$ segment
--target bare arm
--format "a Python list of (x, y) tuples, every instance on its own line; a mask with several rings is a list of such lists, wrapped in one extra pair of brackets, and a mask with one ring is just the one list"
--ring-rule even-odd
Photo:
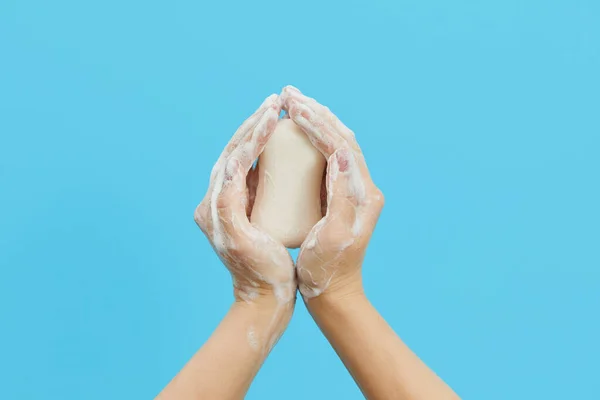
[(158, 397), (159, 400), (210, 399), (243, 399), (251, 383), (276, 341), (283, 332), (291, 316), (291, 308), (285, 312), (279, 312), (277, 302), (274, 298), (252, 303), (238, 302), (234, 303), (228, 313), (210, 338), (163, 391)]
[(407, 347), (375, 309), (362, 293), (346, 296), (339, 296), (326, 294), (307, 300), (309, 311), (367, 398), (374, 399), (459, 399), (457, 395)]
[(283, 107), (327, 159), (326, 189), (327, 207), (323, 219), (316, 224), (302, 245), (296, 266), (299, 288), (310, 312), (367, 398), (372, 400), (457, 399), (457, 395), (405, 345), (364, 296), (361, 276), (362, 264), (367, 246), (384, 204), (382, 192), (372, 182), (364, 157), (353, 133), (327, 108), (292, 87), (285, 87), (281, 95)]
[(248, 215), (252, 207), (255, 179), (249, 179), (253, 161), (258, 157), (275, 128), (281, 107), (278, 96), (274, 95), (266, 99), (262, 106), (238, 129), (213, 168), (208, 192), (196, 210), (194, 218), (220, 258), (232, 275), (235, 301), (229, 312), (209, 339), (157, 398), (162, 400), (223, 399), (242, 399), (263, 362), (287, 326), (293, 311), (297, 286), (292, 258), (284, 247), (249, 223)]

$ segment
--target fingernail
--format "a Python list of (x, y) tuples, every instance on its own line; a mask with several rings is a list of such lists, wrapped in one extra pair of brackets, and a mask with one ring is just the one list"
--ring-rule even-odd
[(276, 110), (280, 107), (281, 107), (281, 100), (278, 96), (277, 98), (273, 99), (273, 101), (270, 105), (270, 107), (271, 109)]
[(287, 85), (284, 89), (285, 91), (285, 89), (297, 92), (297, 93), (301, 93), (301, 91), (297, 88), (291, 85)]
[(269, 97), (265, 98), (261, 105), (260, 104), (259, 109), (261, 109), (265, 107), (271, 102), (272, 102), (272, 96), (267, 96)]
[(288, 112), (286, 113), (291, 116), (292, 112), (293, 109), (294, 111), (297, 107), (297, 105), (296, 103), (293, 99), (289, 98), (286, 98), (284, 101), (284, 110)]
[(282, 107), (283, 105), (283, 99), (280, 97), (282, 96), (276, 95), (278, 97), (275, 99), (275, 103), (277, 107)]
[(268, 110), (263, 116), (254, 129), (253, 138), (260, 140), (269, 134), (274, 127), (277, 122), (278, 114), (274, 113), (270, 114), (272, 110)]
[(278, 120), (278, 116), (268, 120), (267, 123), (266, 129), (263, 130), (260, 135), (260, 138), (263, 139), (268, 136), (271, 132), (273, 132), (277, 124)]
[(345, 172), (347, 171), (349, 167), (350, 155), (347, 149), (342, 148), (342, 149), (337, 150), (336, 155), (337, 162), (338, 168), (340, 172)]
[(308, 121), (312, 123), (315, 119), (314, 120), (315, 113), (308, 107), (302, 104), (298, 104), (296, 101), (292, 102), (293, 106), (298, 108), (301, 111), (298, 113)]

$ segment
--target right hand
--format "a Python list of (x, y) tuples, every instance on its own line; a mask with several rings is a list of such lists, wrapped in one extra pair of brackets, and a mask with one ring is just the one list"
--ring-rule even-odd
[(384, 204), (383, 195), (371, 180), (364, 157), (352, 131), (345, 126), (330, 110), (313, 99), (304, 95), (296, 88), (289, 86), (283, 89), (281, 96), (282, 104), (289, 116), (307, 135), (311, 142), (327, 159), (327, 171), (325, 180), (327, 195), (327, 206), (325, 215), (310, 231), (301, 247), (296, 266), (299, 289), (305, 300), (327, 293), (343, 296), (362, 291), (361, 268), (367, 246)]
[(255, 175), (252, 165), (260, 154), (275, 129), (281, 108), (279, 96), (273, 95), (266, 99), (259, 109), (241, 125), (219, 158), (212, 171), (208, 190), (204, 198), (195, 211), (194, 219), (232, 275), (236, 302), (256, 303), (266, 299), (268, 303), (275, 303), (291, 310), (294, 304), (296, 289), (293, 261), (284, 246), (250, 223), (248, 216), (252, 208), (256, 182)]

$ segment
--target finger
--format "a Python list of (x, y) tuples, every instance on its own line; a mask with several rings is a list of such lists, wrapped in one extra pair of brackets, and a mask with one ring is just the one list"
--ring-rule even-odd
[(357, 210), (367, 203), (367, 192), (366, 185), (355, 157), (354, 153), (344, 148), (339, 150), (330, 158), (327, 178), (328, 194), (328, 205), (327, 218), (342, 218), (350, 223), (352, 235), (355, 237), (360, 235), (362, 227), (361, 215)]
[(242, 124), (236, 131), (224, 150), (220, 157), (222, 160), (228, 157), (231, 152), (235, 149), (243, 138), (254, 129), (254, 128), (261, 119), (265, 112), (271, 108), (280, 109), (280, 105), (279, 96), (276, 94), (272, 94), (267, 97), (256, 111), (246, 120)]
[(213, 242), (222, 252), (236, 248), (241, 238), (241, 233), (248, 227), (242, 225), (249, 225), (245, 206), (241, 200), (243, 193), (246, 189), (245, 178), (245, 174), (241, 167), (240, 163), (237, 159), (230, 157), (224, 170), (224, 174), (219, 174), (217, 183), (214, 190), (219, 190), (218, 195), (214, 196), (211, 204), (213, 232)]
[[(296, 271), (299, 278), (299, 287), (300, 291), (305, 298), (310, 298), (318, 295), (326, 290), (336, 272), (335, 264), (346, 249), (355, 243), (355, 239), (350, 233), (350, 229), (346, 223), (347, 220), (335, 218), (323, 218), (311, 231), (302, 245), (296, 263)], [(306, 268), (303, 266), (318, 266), (318, 268)]]
[[(348, 147), (352, 149), (356, 155), (356, 160), (360, 168), (365, 179), (370, 179), (370, 174), (364, 157), (353, 132), (349, 129), (326, 107), (322, 105), (315, 100), (302, 94), (298, 89), (292, 86), (288, 86), (283, 89), (280, 99), (283, 108), (291, 114), (292, 118), (307, 134), (312, 143), (316, 147), (328, 158), (338, 149), (342, 147)], [(294, 119), (294, 115), (301, 115)]]
[(243, 170), (247, 173), (251, 169), (254, 162), (263, 151), (266, 144), (274, 132), (278, 121), (280, 109), (275, 104), (265, 111), (261, 118), (255, 126), (250, 134), (243, 140), (231, 151), (230, 158), (234, 158), (238, 160)]
[(330, 158), (328, 174), (327, 178), (328, 192), (328, 204), (334, 206), (339, 199), (347, 199), (354, 205), (363, 205), (366, 199), (366, 192), (365, 183), (362, 178), (354, 153), (345, 148), (341, 148)]
[[(367, 201), (366, 189), (359, 169), (355, 161), (353, 152), (347, 149), (340, 149), (329, 158), (327, 172), (327, 202), (328, 206), (325, 217), (314, 226), (302, 246), (302, 251), (316, 248), (318, 243), (325, 239), (320, 239), (320, 232), (327, 229), (328, 233), (322, 237), (330, 241), (340, 241), (340, 243), (347, 243), (362, 233), (362, 207)], [(322, 243), (324, 249), (338, 248), (330, 243)]]
[[(329, 162), (330, 166), (328, 170), (328, 216), (340, 215), (344, 218), (351, 218), (352, 222), (351, 232), (353, 237), (360, 237), (374, 229), (384, 204), (384, 198), (382, 192), (369, 180), (363, 179), (357, 160), (358, 155), (345, 149), (341, 149), (332, 156)], [(350, 217), (348, 210), (349, 206), (355, 210), (354, 216)]]
[[(212, 170), (208, 189), (204, 198), (197, 209), (199, 211), (209, 209), (208, 214), (210, 214), (210, 208), (211, 198), (213, 194), (216, 179), (219, 173), (222, 173), (228, 158), (232, 151), (251, 135), (254, 129), (264, 115), (266, 111), (271, 109), (280, 110), (281, 106), (278, 95), (274, 94), (265, 99), (261, 105), (237, 130), (219, 157)], [(203, 213), (195, 212), (195, 218), (199, 226), (202, 220), (205, 227), (204, 231), (211, 232), (211, 218), (202, 218)]]
[(212, 219), (215, 241), (227, 245), (234, 245), (231, 240), (239, 239), (240, 235), (248, 230), (250, 225), (246, 211), (246, 205), (242, 200), (245, 194), (247, 175), (254, 161), (264, 149), (266, 143), (275, 130), (279, 112), (274, 108), (270, 108), (264, 113), (247, 140), (239, 143), (237, 147), (232, 150), (223, 172), (217, 174), (216, 182), (211, 199), (211, 205)]
[(338, 134), (347, 141), (351, 148), (357, 152), (361, 152), (360, 146), (359, 146), (353, 131), (344, 124), (339, 119), (327, 106), (321, 104), (313, 98), (305, 95), (298, 89), (290, 85), (288, 85), (282, 90), (281, 99), (283, 103), (289, 98), (293, 98), (300, 101), (305, 104), (309, 105), (313, 110), (323, 118), (323, 120), (328, 121)]
[(278, 95), (272, 94), (264, 100), (260, 107), (246, 120), (242, 124), (236, 131), (226, 146), (215, 164), (211, 173), (211, 186), (217, 174), (222, 169), (232, 151), (239, 146), (239, 144), (245, 140), (259, 122), (266, 111), (273, 108), (278, 109), (281, 107)]
[(348, 146), (347, 142), (336, 132), (332, 128), (330, 124), (319, 115), (307, 104), (294, 98), (289, 97), (283, 105), (288, 108), (290, 117), (307, 135), (312, 144), (328, 159), (337, 149)]

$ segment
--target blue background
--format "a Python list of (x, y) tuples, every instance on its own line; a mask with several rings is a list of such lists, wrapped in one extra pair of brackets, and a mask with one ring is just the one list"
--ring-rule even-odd
[[(2, 399), (148, 399), (156, 395), (207, 338), (231, 304), (230, 278), (191, 218), (206, 189), (210, 169), (235, 128), (270, 94), (291, 83), (332, 108), (357, 134), (375, 180), (386, 196), (386, 206), (368, 252), (364, 272), (368, 295), (402, 338), (438, 373), (466, 399), (600, 399), (600, 186), (600, 3), (596, 0), (430, 0), (322, 2), (149, 0), (55, 1), (1, 0), (0, 7), (0, 376)], [(247, 399), (360, 399), (361, 394), (299, 301), (292, 323), (254, 382)]]

